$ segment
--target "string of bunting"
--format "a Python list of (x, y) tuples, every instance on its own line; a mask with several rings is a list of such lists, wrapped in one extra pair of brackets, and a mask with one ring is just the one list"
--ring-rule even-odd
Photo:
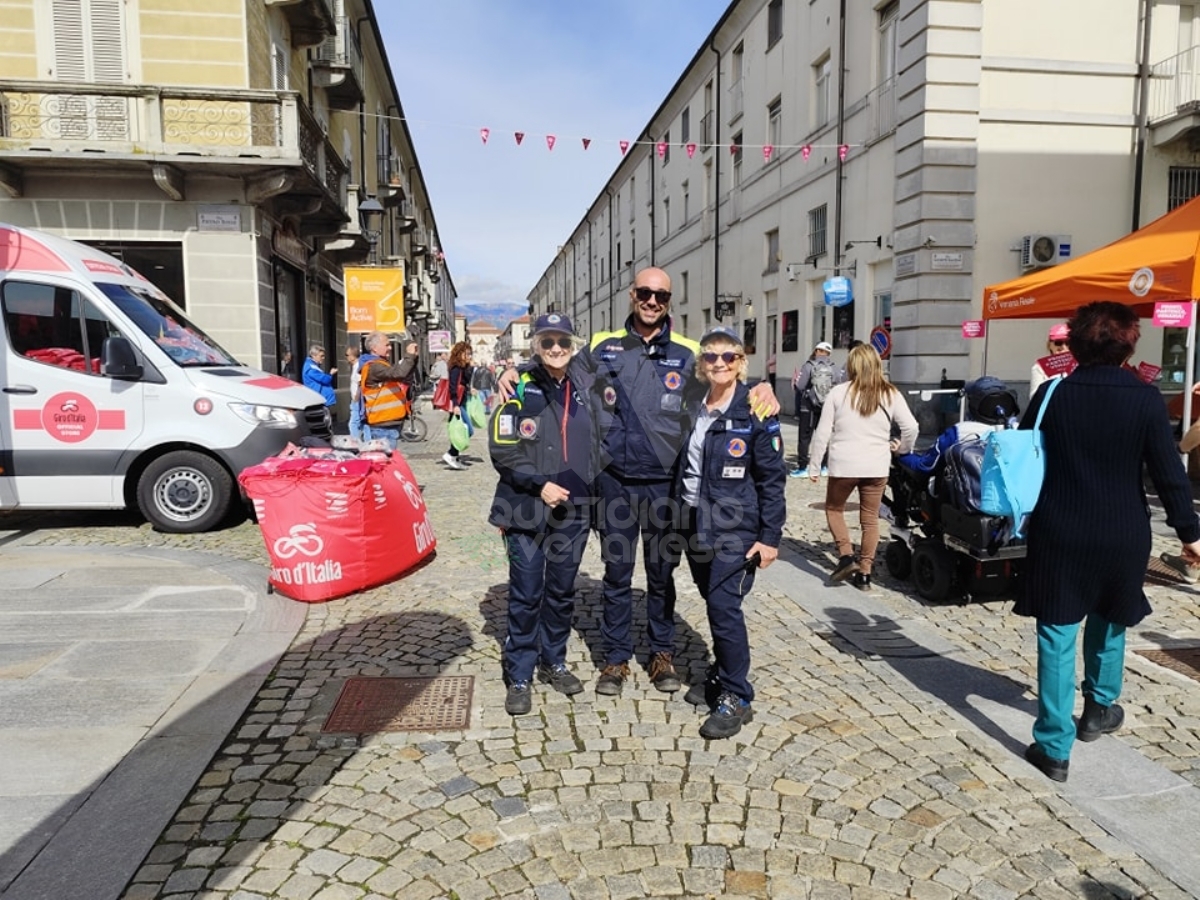
[[(836, 144), (811, 143), (801, 144), (702, 144), (695, 142), (684, 142), (674, 143), (662, 140), (608, 140), (600, 141), (616, 145), (624, 157), (630, 148), (640, 145), (648, 145), (654, 147), (660, 159), (664, 159), (671, 148), (683, 149), (690, 160), (698, 150), (721, 146), (727, 147), (731, 155), (737, 155), (739, 151), (760, 150), (765, 162), (769, 162), (773, 155), (784, 150), (799, 149), (804, 161), (808, 161), (813, 151), (820, 149), (836, 149), (840, 160), (845, 161), (851, 150), (860, 145), (848, 143)], [(394, 116), (364, 112), (360, 114), (369, 118), (377, 118), (417, 125), (434, 125), (446, 123), (434, 123)], [(560, 142), (560, 135), (548, 134), (543, 135), (548, 151), (553, 151)], [(478, 134), (482, 144), (487, 145), (494, 131), (488, 127), (479, 127)], [(513, 131), (516, 146), (521, 147), (529, 133), (522, 131)], [(589, 137), (578, 137), (582, 150), (587, 151), (595, 141)], [(474, 127), (459, 125), (449, 125), (455, 128)]]
[[(732, 156), (747, 149), (760, 149), (765, 162), (769, 162), (775, 152), (790, 149), (799, 149), (804, 160), (808, 161), (814, 149), (836, 147), (840, 161), (847, 158), (852, 145), (848, 144), (832, 145), (823, 144), (779, 145), (767, 144), (757, 145), (735, 144), (726, 145)], [(675, 144), (665, 141), (633, 141), (622, 139), (616, 142), (622, 156), (626, 155), (630, 147), (641, 144), (654, 146), (660, 159), (665, 158), (671, 147), (682, 148), (690, 160), (698, 150), (722, 145), (703, 145), (693, 142)], [(491, 136), (491, 128), (483, 127), (478, 130), (482, 144), (487, 145)], [(546, 134), (545, 139), (548, 151), (553, 151), (559, 138), (553, 134)], [(517, 146), (521, 146), (527, 136), (526, 132), (514, 131), (514, 138)], [(588, 150), (593, 141), (590, 137), (580, 137), (582, 150)]]

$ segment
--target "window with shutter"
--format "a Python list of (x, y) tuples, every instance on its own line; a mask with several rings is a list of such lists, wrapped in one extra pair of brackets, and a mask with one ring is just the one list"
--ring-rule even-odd
[[(52, 0), (53, 73), (56, 80), (95, 83), (124, 84), (127, 79), (124, 32), (124, 5), (122, 0)], [(56, 108), (50, 117), (58, 123), (59, 137), (80, 139), (94, 137), (106, 140), (128, 140), (129, 130), (128, 98), (84, 95), (55, 95)]]

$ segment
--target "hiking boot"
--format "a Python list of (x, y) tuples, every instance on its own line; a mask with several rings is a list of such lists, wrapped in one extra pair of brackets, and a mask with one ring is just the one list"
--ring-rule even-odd
[(1200, 567), (1190, 565), (1183, 556), (1165, 553), (1159, 556), (1160, 561), (1173, 571), (1178, 577), (1188, 584), (1196, 584), (1200, 579)]
[(1068, 778), (1069, 766), (1069, 760), (1059, 760), (1048, 756), (1036, 742), (1028, 746), (1024, 755), (1027, 760), (1048, 778), (1057, 782), (1066, 782)]
[(514, 716), (528, 714), (531, 710), (531, 701), (532, 693), (530, 681), (515, 681), (508, 688), (505, 703), (505, 711), (509, 714)]
[(565, 664), (560, 663), (552, 665), (543, 665), (539, 667), (538, 675), (540, 680), (549, 684), (555, 690), (566, 695), (573, 695), (579, 693), (583, 690), (583, 684), (569, 669)]
[(682, 684), (673, 665), (671, 652), (661, 651), (653, 655), (648, 670), (649, 677), (654, 686), (661, 692), (674, 692), (680, 689)]
[(830, 582), (839, 582), (844, 580), (854, 572), (857, 566), (856, 561), (853, 556), (847, 555), (840, 557), (830, 576)]
[(598, 678), (595, 689), (597, 694), (606, 695), (620, 695), (624, 684), (630, 675), (629, 663), (607, 664)]
[(691, 685), (684, 697), (685, 701), (694, 706), (703, 706), (711, 709), (715, 706), (720, 694), (720, 687), (715, 666), (709, 666), (705, 674), (704, 680)]
[(443, 455), (442, 460), (450, 469), (461, 470), (465, 468), (459, 461), (458, 458), (448, 452)]
[(853, 573), (851, 581), (853, 586), (863, 591), (869, 591), (871, 588), (871, 575), (859, 571)]
[(739, 732), (743, 724), (749, 723), (753, 717), (752, 709), (749, 703), (727, 691), (721, 693), (714, 708), (699, 730), (700, 736), (711, 739), (719, 739), (731, 737)]
[(1115, 703), (1108, 706), (1104, 706), (1095, 701), (1091, 696), (1085, 695), (1083, 712), (1078, 721), (1077, 728), (1077, 737), (1080, 741), (1089, 742), (1096, 740), (1104, 734), (1116, 732), (1124, 722), (1124, 712), (1122, 707)]

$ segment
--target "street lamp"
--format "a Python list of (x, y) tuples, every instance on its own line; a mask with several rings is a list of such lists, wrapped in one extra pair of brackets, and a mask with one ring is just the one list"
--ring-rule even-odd
[(368, 241), (370, 247), (368, 260), (371, 265), (377, 264), (377, 248), (381, 235), (380, 226), (385, 207), (376, 199), (370, 196), (360, 204), (358, 209), (361, 228)]

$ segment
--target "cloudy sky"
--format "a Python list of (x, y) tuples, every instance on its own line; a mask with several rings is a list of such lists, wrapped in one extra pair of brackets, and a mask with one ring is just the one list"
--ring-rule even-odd
[[(619, 139), (635, 140), (728, 6), (728, 0), (435, 0), (375, 0), (375, 10), (426, 183), (451, 274), (461, 302), (511, 301), (520, 306), (620, 162)], [(491, 130), (486, 146), (480, 138), (480, 128)], [(554, 150), (548, 150), (546, 135), (556, 136)], [(526, 134), (520, 147), (514, 141), (517, 130)], [(585, 152), (581, 138), (593, 141)]]

